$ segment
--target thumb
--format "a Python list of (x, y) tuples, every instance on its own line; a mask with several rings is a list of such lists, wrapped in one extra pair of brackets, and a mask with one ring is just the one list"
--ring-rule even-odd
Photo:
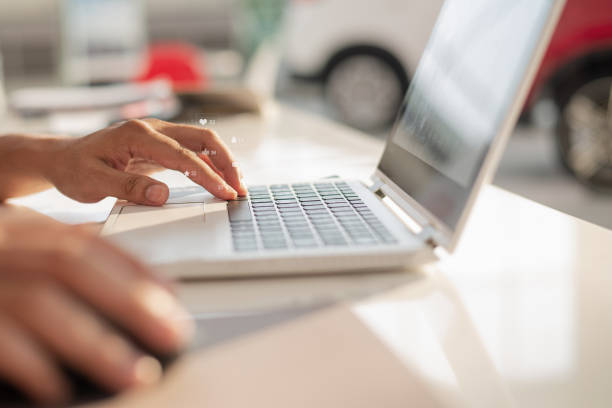
[(138, 204), (153, 206), (161, 206), (167, 201), (169, 194), (169, 189), (165, 184), (146, 176), (129, 173), (113, 169), (105, 169), (100, 180), (101, 188), (107, 195), (132, 202)]

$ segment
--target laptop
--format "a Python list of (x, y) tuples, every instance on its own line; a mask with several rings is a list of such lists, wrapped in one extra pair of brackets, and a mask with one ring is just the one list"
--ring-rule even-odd
[(439, 247), (451, 253), (458, 242), (481, 186), (491, 179), (505, 144), (514, 127), (564, 5), (564, 0), (447, 0), (443, 6), (378, 165), (370, 180), (332, 180), (249, 186), (249, 197), (229, 202), (221, 201), (210, 196), (195, 204), (167, 204), (159, 209), (124, 203), (117, 204), (103, 229), (102, 234), (172, 278), (215, 278), (373, 271), (420, 265), (436, 260)]

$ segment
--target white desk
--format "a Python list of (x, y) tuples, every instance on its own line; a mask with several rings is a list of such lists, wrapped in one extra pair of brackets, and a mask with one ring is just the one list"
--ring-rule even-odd
[[(387, 348), (435, 399), (437, 406), (602, 407), (612, 406), (612, 388), (609, 384), (612, 358), (612, 233), (493, 187), (487, 187), (480, 198), (456, 254), (438, 264), (415, 271), (355, 276), (202, 282), (181, 285), (180, 294), (192, 312), (244, 310), (333, 299), (346, 301), (349, 309), (334, 315), (334, 327), (349, 327), (354, 316), (386, 344)], [(344, 177), (366, 178), (375, 166), (384, 144), (352, 131), (283, 107), (274, 107), (265, 120), (247, 117), (219, 121), (217, 129), (225, 139), (239, 138), (234, 148), (250, 183), (309, 179), (337, 174)], [(214, 397), (214, 385), (205, 378), (221, 381), (227, 376), (236, 393), (244, 392), (252, 407), (277, 406), (255, 396), (270, 385), (263, 381), (256, 393), (252, 387), (268, 374), (262, 369), (255, 376), (245, 367), (242, 373), (203, 374), (204, 366), (215, 367), (215, 358), (193, 355), (159, 388), (141, 391), (108, 404), (112, 406), (163, 406), (200, 407), (207, 402), (237, 407), (233, 392)], [(291, 383), (291, 373), (284, 373), (282, 387), (301, 387)], [(416, 406), (416, 393), (406, 399), (405, 406)], [(313, 355), (309, 365), (329, 364)], [(347, 368), (346, 376), (356, 375), (353, 367)], [(384, 378), (387, 372), (376, 372), (377, 378)], [(378, 406), (396, 406), (382, 401)], [(292, 353), (298, 354), (302, 351), (297, 346)], [(363, 336), (353, 338), (356, 345)], [(365, 356), (354, 355), (356, 361)]]

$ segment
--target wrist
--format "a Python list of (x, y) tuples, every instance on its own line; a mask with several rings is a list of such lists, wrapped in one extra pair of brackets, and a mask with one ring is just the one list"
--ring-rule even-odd
[(71, 141), (69, 139), (58, 137), (42, 137), (31, 140), (31, 145), (28, 150), (28, 154), (37, 162), (32, 165), (38, 176), (50, 183), (54, 184), (54, 175), (56, 170), (61, 167), (64, 160), (61, 157), (67, 146)]
[(4, 158), (4, 164), (11, 169), (16, 170), (18, 175), (30, 178), (35, 178), (47, 181), (54, 167), (56, 167), (58, 162), (58, 157), (64, 149), (68, 140), (57, 137), (18, 135), (9, 135), (1, 138), (3, 146)]

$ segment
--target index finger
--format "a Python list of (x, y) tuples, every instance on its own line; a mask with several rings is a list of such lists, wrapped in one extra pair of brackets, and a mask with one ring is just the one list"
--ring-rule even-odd
[(229, 185), (227, 181), (206, 164), (192, 149), (169, 136), (159, 131), (149, 121), (131, 120), (124, 125), (132, 137), (128, 140), (132, 156), (154, 161), (167, 168), (180, 171), (192, 180), (205, 188), (212, 194), (219, 198), (227, 200), (234, 200), (237, 195), (237, 191)]
[(221, 173), (229, 185), (233, 188), (242, 196), (247, 195), (247, 190), (241, 180), (241, 174), (236, 161), (228, 147), (213, 130), (189, 125), (173, 124), (157, 120), (147, 122), (151, 125), (158, 131), (175, 140), (189, 149), (207, 156)]

